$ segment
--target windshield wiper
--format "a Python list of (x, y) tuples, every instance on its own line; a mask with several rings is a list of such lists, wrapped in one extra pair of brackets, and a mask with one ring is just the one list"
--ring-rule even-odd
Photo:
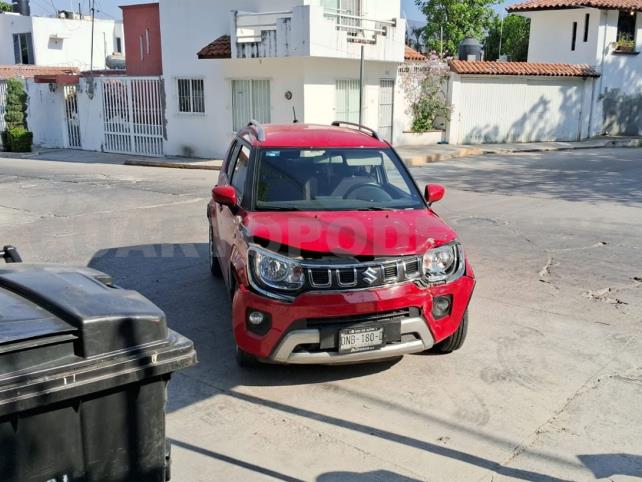
[(271, 206), (264, 206), (260, 208), (260, 211), (267, 212), (273, 211), (278, 212), (292, 212), (301, 211), (301, 209), (295, 207)]
[(368, 207), (364, 208), (356, 209), (356, 211), (394, 211), (398, 209), (393, 208), (381, 207), (377, 207), (373, 206), (374, 207)]

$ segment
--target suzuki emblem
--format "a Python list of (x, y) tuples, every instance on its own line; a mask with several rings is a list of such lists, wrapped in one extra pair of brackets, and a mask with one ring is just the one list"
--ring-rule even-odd
[(369, 285), (373, 285), (379, 278), (379, 272), (378, 268), (370, 267), (364, 272), (363, 276), (363, 280)]

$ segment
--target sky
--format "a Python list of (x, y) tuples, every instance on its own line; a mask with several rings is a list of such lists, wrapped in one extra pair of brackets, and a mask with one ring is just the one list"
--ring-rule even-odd
[[(78, 11), (79, 2), (84, 13), (89, 13), (89, 2), (92, 0), (30, 0), (31, 4), (32, 14), (37, 15), (49, 16), (55, 13), (59, 10), (69, 10)], [(119, 5), (139, 3), (145, 3), (152, 0), (96, 0), (97, 17), (105, 18), (114, 18), (119, 19), (122, 17)], [(419, 21), (423, 20), (423, 16), (420, 11), (416, 6), (414, 0), (402, 0), (402, 12), (407, 19)], [(497, 8), (498, 12), (505, 12), (503, 5)], [(514, 0), (505, 2), (505, 4), (514, 3)]]

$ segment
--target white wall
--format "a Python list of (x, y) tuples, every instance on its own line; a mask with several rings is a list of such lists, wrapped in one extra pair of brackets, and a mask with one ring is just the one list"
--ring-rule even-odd
[(450, 99), (453, 109), (447, 133), (447, 138), (451, 144), (469, 144), (515, 142), (562, 141), (574, 141), (588, 137), (591, 96), (594, 79), (552, 77), (472, 76), (462, 76), (451, 73)]
[[(91, 22), (87, 20), (71, 20), (41, 17), (33, 17), (33, 39), (36, 64), (47, 66), (68, 66), (77, 67), (83, 70), (89, 70), (91, 54)], [(115, 22), (111, 20), (96, 20), (94, 38), (94, 69), (101, 70), (106, 67), (105, 63), (106, 57), (114, 52), (115, 46)], [(64, 37), (57, 41), (56, 37)]]
[[(531, 19), (531, 28), (528, 58), (528, 62), (547, 62), (595, 64), (598, 56), (598, 30), (600, 26), (600, 10), (587, 8), (549, 11), (540, 11), (523, 14)], [(572, 52), (572, 32), (573, 22), (577, 22), (576, 50)], [(590, 14), (588, 42), (584, 42), (585, 15)]]
[(26, 90), (29, 97), (28, 102), (27, 121), (29, 130), (33, 132), (34, 136), (33, 141), (35, 145), (48, 148), (64, 148), (64, 129), (66, 125), (64, 117), (64, 103), (63, 90), (61, 86), (55, 88), (52, 93), (49, 84), (36, 84), (31, 79), (26, 82)]

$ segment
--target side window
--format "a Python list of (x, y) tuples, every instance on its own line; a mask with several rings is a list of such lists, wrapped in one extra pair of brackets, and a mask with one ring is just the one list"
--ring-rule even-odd
[(384, 162), (384, 170), (387, 176), (388, 183), (393, 186), (400, 190), (405, 194), (410, 196), (411, 192), (407, 182), (404, 179), (398, 168), (395, 166), (393, 162), (388, 156), (384, 154), (383, 156)]
[(226, 174), (228, 183), (231, 177), (236, 159), (238, 148), (238, 144), (235, 140), (230, 147), (226, 159), (224, 170)]
[(242, 202), (249, 167), (250, 149), (245, 146), (242, 146), (238, 154), (231, 179), (231, 183), (237, 192), (239, 202)]

